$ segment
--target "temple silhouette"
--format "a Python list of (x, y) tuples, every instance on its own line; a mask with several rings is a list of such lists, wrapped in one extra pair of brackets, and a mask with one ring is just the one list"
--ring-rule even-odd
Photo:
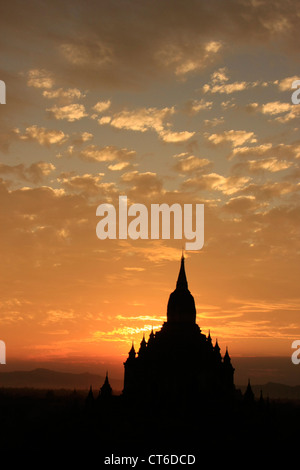
[[(189, 290), (185, 268), (185, 259), (182, 255), (175, 289), (169, 296), (167, 307), (167, 318), (159, 331), (151, 331), (147, 341), (144, 334), (137, 351), (133, 343), (124, 364), (124, 379), (123, 390), (118, 394), (112, 390), (107, 373), (103, 384), (95, 398), (91, 389), (86, 400), (86, 408), (93, 423), (97, 426), (101, 423), (103, 433), (100, 439), (113, 447), (117, 445), (124, 449), (132, 447), (143, 451), (155, 448), (164, 452), (178, 450), (197, 452), (205, 449), (226, 448), (234, 442), (242, 448), (252, 443), (259, 446), (262, 438), (267, 432), (271, 436), (272, 422), (269, 418), (269, 405), (261, 396), (258, 402), (253, 393), (249, 382), (244, 394), (234, 385), (234, 370), (227, 347), (223, 356), (217, 340), (213, 344), (210, 332), (205, 336), (196, 322), (196, 310), (194, 298)], [(218, 429), (226, 429), (225, 434), (219, 433)]]
[(124, 385), (123, 394), (125, 398), (149, 402), (174, 402), (179, 403), (187, 400), (191, 402), (196, 399), (207, 400), (229, 399), (235, 394), (234, 377), (234, 371), (227, 348), (223, 358), (217, 340), (213, 346), (210, 332), (207, 337), (202, 333), (200, 328), (196, 323), (196, 311), (194, 299), (189, 289), (185, 269), (185, 260), (182, 255), (180, 268), (175, 290), (170, 294), (167, 307), (167, 320), (156, 334), (152, 330), (147, 343), (144, 336), (136, 353), (133, 343), (124, 366)]

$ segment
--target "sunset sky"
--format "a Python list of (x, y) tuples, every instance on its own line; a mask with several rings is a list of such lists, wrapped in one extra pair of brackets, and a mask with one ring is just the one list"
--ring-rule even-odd
[(291, 356), (291, 342), (300, 338), (299, 242), (300, 222), (300, 106), (291, 103), (292, 82), (300, 77), (299, 43), (300, 15), (298, 1), (236, 0), (199, 0), (21, 1), (11, 0), (0, 5), (1, 38), (0, 77), (6, 84), (6, 104), (0, 106), (0, 176), (1, 252), (0, 339), (6, 343), (7, 359), (48, 360), (105, 357), (125, 358), (133, 340), (137, 348), (144, 332), (147, 339), (152, 327), (158, 330), (165, 320), (168, 296), (175, 287), (183, 243), (179, 240), (99, 240), (96, 235), (96, 207), (106, 201), (117, 206), (119, 195), (127, 195), (129, 203), (204, 204), (205, 241), (202, 250), (185, 252), (188, 282), (197, 306), (197, 322), (206, 335), (210, 329), (213, 343), (217, 338), (223, 354), (227, 345), (231, 356)]

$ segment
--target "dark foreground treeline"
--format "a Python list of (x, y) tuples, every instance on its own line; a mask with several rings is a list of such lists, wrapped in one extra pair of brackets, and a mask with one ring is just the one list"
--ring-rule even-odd
[(178, 403), (151, 404), (147, 403), (129, 403), (119, 396), (113, 396), (105, 400), (100, 400), (90, 392), (56, 390), (58, 391), (0, 389), (0, 449), (96, 449), (103, 457), (111, 452), (121, 455), (138, 455), (138, 453), (200, 453), (207, 449), (223, 449), (228, 448), (251, 449), (289, 448), (298, 443), (298, 428), (300, 416), (300, 404), (292, 401), (270, 401), (256, 400), (248, 404), (241, 399), (223, 403), (218, 402)]

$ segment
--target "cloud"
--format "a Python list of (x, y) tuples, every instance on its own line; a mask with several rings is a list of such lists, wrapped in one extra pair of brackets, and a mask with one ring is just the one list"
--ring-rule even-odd
[(90, 66), (92, 62), (95, 68), (101, 66), (108, 64), (113, 61), (113, 51), (111, 47), (106, 44), (102, 41), (98, 40), (93, 40), (88, 38), (76, 43), (65, 43), (60, 45), (60, 51), (63, 56), (65, 60), (74, 65), (81, 66)]
[(247, 176), (231, 176), (225, 177), (219, 174), (215, 173), (211, 173), (209, 174), (201, 175), (195, 178), (190, 178), (185, 181), (182, 185), (183, 189), (188, 189), (207, 190), (220, 191), (226, 195), (230, 195), (235, 193), (246, 187), (251, 178)]
[(43, 69), (31, 69), (27, 74), (27, 85), (32, 87), (39, 88), (50, 89), (52, 88), (54, 84), (54, 80), (51, 74), (47, 71)]
[(28, 168), (24, 164), (12, 165), (0, 164), (0, 174), (5, 176), (6, 175), (23, 180), (29, 182), (35, 183), (39, 183), (43, 181), (43, 179), (55, 170), (55, 166), (51, 163), (41, 161), (31, 164)]
[(120, 162), (118, 163), (109, 165), (108, 168), (109, 170), (114, 171), (120, 171), (129, 166), (129, 162)]
[(85, 108), (83, 104), (78, 104), (73, 103), (75, 104), (71, 104), (60, 107), (56, 105), (51, 108), (49, 108), (45, 109), (49, 112), (50, 116), (58, 120), (66, 119), (67, 121), (72, 122), (79, 120), (88, 115), (85, 111)]
[(231, 109), (235, 108), (237, 106), (234, 100), (235, 99), (232, 99), (228, 100), (221, 102), (221, 105), (224, 110)]
[(191, 156), (185, 156), (185, 158), (181, 158), (174, 166), (174, 169), (180, 172), (185, 173), (192, 173), (199, 170), (207, 170), (207, 168), (212, 166), (212, 162), (209, 159), (196, 157), (193, 155), (189, 155)]
[(227, 142), (231, 144), (234, 148), (242, 145), (248, 141), (252, 142), (256, 142), (256, 139), (254, 133), (243, 130), (230, 130), (228, 131), (224, 131), (220, 133), (208, 134), (205, 135), (208, 141), (213, 144), (216, 145), (222, 144)]
[(260, 109), (263, 114), (269, 114), (271, 115), (284, 113), (291, 110), (293, 106), (289, 103), (287, 103), (276, 101), (272, 102), (271, 102), (261, 105)]
[(185, 142), (195, 135), (195, 132), (183, 131), (176, 132), (170, 129), (170, 123), (165, 121), (176, 112), (174, 107), (169, 108), (167, 107), (162, 109), (154, 108), (141, 108), (134, 110), (124, 110), (112, 116), (105, 116), (99, 119), (98, 121), (100, 125), (108, 124), (118, 129), (122, 129), (141, 132), (143, 133), (150, 130), (154, 130), (164, 142), (171, 143)]
[(46, 313), (46, 318), (42, 320), (40, 324), (43, 326), (48, 326), (52, 324), (64, 323), (65, 322), (75, 321), (77, 317), (75, 313), (72, 309), (68, 310), (57, 309), (53, 310), (49, 309)]
[(204, 43), (200, 43), (192, 45), (184, 42), (178, 43), (169, 43), (163, 46), (156, 52), (155, 56), (164, 66), (173, 70), (177, 76), (183, 77), (187, 74), (203, 68), (214, 59), (216, 55), (222, 47), (222, 43), (219, 41), (212, 41), (214, 40)]
[(274, 145), (271, 143), (266, 143), (255, 146), (250, 147), (246, 146), (234, 148), (231, 153), (229, 157), (230, 158), (236, 157), (245, 159), (261, 157), (274, 158), (281, 160), (289, 159), (291, 160), (300, 158), (300, 142), (297, 141), (290, 144), (282, 144)]
[(260, 105), (256, 102), (251, 102), (253, 103), (248, 103), (245, 107), (245, 108), (248, 113), (252, 113), (258, 110), (259, 106)]
[(243, 81), (241, 82), (236, 82), (228, 84), (218, 84), (211, 86), (208, 84), (204, 84), (203, 89), (204, 93), (210, 92), (211, 93), (217, 93), (230, 94), (235, 92), (244, 90), (250, 87), (251, 86), (256, 86), (254, 85)]
[(195, 135), (195, 132), (191, 132), (185, 131), (175, 132), (167, 130), (162, 130), (164, 131), (159, 131), (159, 135), (162, 139), (164, 142), (173, 143), (186, 142), (184, 141), (188, 140)]
[[(160, 263), (163, 261), (174, 261), (178, 262), (178, 258), (180, 258), (181, 254), (181, 249), (177, 247), (173, 247), (168, 245), (162, 240), (154, 240), (156, 241), (147, 240), (147, 243), (142, 246), (136, 245), (134, 251), (135, 255), (140, 257), (153, 263)], [(123, 252), (128, 252), (130, 249), (130, 243), (124, 240), (119, 244)]]
[[(104, 116), (102, 117), (98, 120), (98, 121), (100, 125), (102, 125), (109, 124), (111, 121), (111, 117), (109, 116)], [(95, 115), (92, 115), (92, 118), (97, 118), (97, 117), (96, 113)]]
[[(139, 267), (124, 267), (123, 269), (127, 271), (133, 271), (140, 272), (145, 271), (145, 268)], [(139, 319), (139, 317), (133, 317), (134, 320)], [(146, 319), (150, 320), (152, 318), (150, 317)], [(126, 319), (128, 318), (123, 318)]]
[(62, 131), (58, 130), (50, 130), (43, 127), (38, 127), (37, 125), (33, 125), (25, 129), (25, 133), (21, 134), (18, 128), (15, 130), (16, 134), (20, 140), (29, 141), (35, 141), (44, 146), (49, 146), (54, 144), (59, 145), (65, 143), (69, 136)]
[(254, 195), (258, 201), (270, 201), (277, 198), (281, 198), (292, 194), (300, 191), (300, 185), (292, 183), (288, 181), (277, 181), (273, 182), (269, 181), (262, 184), (252, 182), (244, 187), (240, 189), (241, 195)]
[(44, 177), (49, 175), (50, 174), (55, 170), (55, 166), (52, 163), (46, 162), (41, 161), (41, 162), (34, 163), (30, 165), (27, 171), (27, 175), (29, 175), (29, 180), (30, 178), (33, 182), (37, 182), (42, 181)]
[(136, 170), (124, 173), (121, 177), (121, 181), (126, 184), (128, 189), (126, 194), (133, 197), (153, 197), (164, 193), (162, 179), (154, 172), (139, 172)]
[(212, 73), (211, 78), (211, 79), (214, 84), (216, 83), (225, 82), (229, 80), (228, 74), (228, 70), (226, 67), (222, 67)]
[(216, 117), (209, 120), (207, 119), (203, 121), (205, 126), (205, 127), (209, 128), (217, 126), (221, 124), (224, 124), (224, 117), (222, 116), (219, 118)]
[(58, 88), (60, 89), (52, 90), (44, 90), (42, 94), (45, 98), (50, 99), (57, 99), (61, 101), (70, 102), (74, 100), (75, 99), (80, 99), (85, 97), (86, 95), (82, 93), (79, 89), (75, 88), (70, 88), (65, 90), (62, 88)]
[(107, 183), (103, 182), (104, 173), (93, 174), (87, 173), (80, 175), (74, 173), (76, 172), (64, 172), (59, 176), (57, 180), (63, 187), (63, 188), (69, 192), (73, 192), (81, 194), (85, 196), (111, 196), (116, 193), (116, 188), (114, 183)]
[(244, 162), (238, 163), (232, 168), (232, 172), (237, 171), (244, 174), (246, 173), (257, 174), (261, 173), (264, 171), (268, 171), (272, 173), (278, 172), (289, 168), (294, 164), (285, 160), (279, 160), (276, 158), (266, 158), (268, 159), (253, 160), (249, 160)]
[(125, 148), (119, 148), (115, 146), (109, 146), (101, 147), (94, 145), (89, 145), (78, 154), (83, 159), (89, 161), (101, 162), (105, 162), (117, 160), (124, 161), (133, 159), (136, 155), (136, 152), (133, 150), (129, 150)]
[(9, 129), (4, 126), (4, 127), (0, 132), (0, 151), (4, 153), (8, 153), (10, 147), (13, 142), (19, 139), (19, 134), (21, 132), (17, 129)]
[(284, 115), (282, 116), (278, 116), (275, 120), (281, 123), (286, 123), (290, 121), (295, 119), (299, 119), (300, 115), (300, 109), (299, 105), (293, 105), (293, 109), (292, 107), (291, 110)]
[(246, 214), (248, 211), (252, 211), (256, 210), (259, 206), (259, 205), (256, 201), (254, 196), (250, 195), (248, 196), (237, 196), (232, 198), (224, 204), (222, 210), (232, 213)]
[(203, 99), (197, 100), (193, 99), (195, 100), (190, 100), (185, 103), (184, 107), (184, 111), (189, 114), (194, 115), (198, 113), (199, 111), (204, 110), (211, 109), (214, 102), (210, 101), (206, 101)]
[(228, 75), (228, 71), (226, 67), (224, 67), (217, 70), (211, 75), (211, 79), (212, 85), (208, 84), (203, 85), (202, 89), (204, 93), (209, 93), (231, 94), (235, 92), (240, 91), (257, 86), (260, 83), (256, 81), (255, 82), (237, 81), (231, 83), (227, 83), (229, 79)]
[(280, 91), (291, 91), (292, 89), (292, 84), (295, 80), (299, 80), (300, 77), (298, 76), (290, 76), (292, 77), (287, 77), (283, 79), (278, 82), (278, 87)]
[[(255, 111), (260, 112), (265, 115), (273, 116), (277, 116), (273, 119), (281, 123), (286, 123), (292, 120), (300, 117), (300, 107), (291, 103), (277, 101), (273, 101), (260, 105), (257, 103), (251, 103), (246, 106), (249, 111)], [(282, 115), (278, 117), (277, 115)]]
[[(155, 108), (142, 108), (135, 110), (131, 111), (125, 110), (120, 112), (116, 114), (110, 119), (109, 124), (114, 127), (118, 129), (123, 129), (144, 132), (148, 130), (154, 130), (158, 132), (163, 131), (164, 127), (163, 122), (168, 118), (175, 113), (174, 107), (170, 108), (165, 108), (161, 109)], [(104, 122), (99, 121), (100, 125)]]
[(84, 132), (77, 133), (72, 139), (72, 143), (76, 145), (81, 145), (81, 144), (90, 140), (93, 139), (93, 134), (89, 132), (84, 131)]
[(101, 112), (105, 111), (110, 108), (111, 104), (111, 101), (109, 100), (105, 101), (100, 101), (95, 104), (92, 109), (96, 112), (99, 113), (103, 113)]

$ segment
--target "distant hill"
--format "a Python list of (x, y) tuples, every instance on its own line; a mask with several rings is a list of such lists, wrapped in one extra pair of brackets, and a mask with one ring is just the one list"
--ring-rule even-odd
[[(11, 388), (26, 388), (24, 387), (42, 389), (88, 389), (91, 385), (96, 392), (103, 384), (105, 379), (103, 376), (89, 373), (78, 373), (58, 372), (43, 368), (38, 368), (30, 371), (22, 371), (0, 372), (0, 387)], [(109, 378), (113, 390), (119, 391), (122, 390), (122, 382), (117, 379)]]
[[(104, 376), (87, 372), (83, 373), (75, 373), (54, 371), (46, 368), (38, 368), (28, 371), (23, 371), (19, 370), (7, 372), (0, 372), (0, 388), (24, 388), (47, 389), (53, 389), (88, 390), (91, 385), (96, 393), (103, 384), (105, 379)], [(259, 398), (261, 390), (264, 398), (277, 399), (287, 399), (300, 400), (300, 385), (291, 386), (274, 382), (270, 382), (260, 385), (251, 385), (255, 397)], [(123, 389), (123, 380), (113, 378), (109, 377), (110, 383), (114, 391), (118, 393)], [(238, 390), (239, 388), (243, 394), (247, 386), (235, 385)]]

